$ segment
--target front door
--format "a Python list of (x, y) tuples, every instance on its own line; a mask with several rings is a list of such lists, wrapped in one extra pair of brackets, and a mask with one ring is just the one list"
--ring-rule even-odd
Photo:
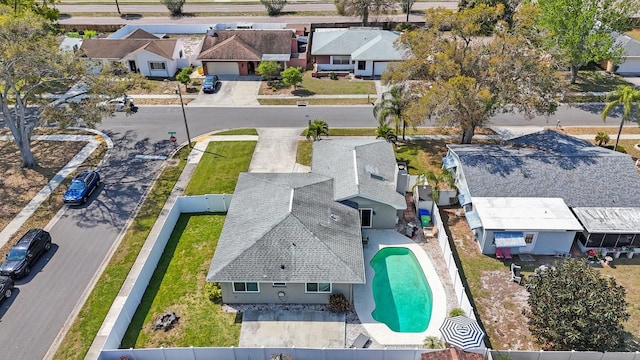
[(135, 73), (136, 71), (137, 73), (137, 69), (136, 62), (134, 60), (129, 60), (129, 65), (130, 71)]
[(363, 209), (359, 209), (360, 214), (361, 226), (363, 228), (370, 228), (372, 227), (372, 223), (373, 209), (367, 208), (361, 208)]

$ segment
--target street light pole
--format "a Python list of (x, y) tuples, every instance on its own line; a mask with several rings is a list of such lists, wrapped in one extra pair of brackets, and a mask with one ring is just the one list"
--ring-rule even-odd
[(188, 139), (188, 143), (189, 147), (192, 147), (191, 142), (191, 140), (189, 132), (188, 125), (186, 117), (182, 95), (179, 83), (177, 86), (180, 99), (183, 116), (186, 132), (187, 137)]

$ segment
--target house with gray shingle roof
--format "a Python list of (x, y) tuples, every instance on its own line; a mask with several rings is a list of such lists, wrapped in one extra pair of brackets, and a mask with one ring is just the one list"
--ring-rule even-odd
[(317, 71), (349, 71), (358, 76), (369, 77), (380, 76), (390, 63), (397, 62), (404, 60), (403, 52), (395, 48), (395, 41), (400, 36), (400, 32), (384, 30), (377, 28), (321, 29), (313, 32), (311, 42), (312, 46), (311, 51)]
[(91, 67), (96, 73), (100, 71), (102, 67), (110, 62), (121, 62), (129, 71), (152, 77), (173, 77), (177, 70), (183, 67), (190, 66), (189, 60), (185, 56), (183, 43), (179, 39), (167, 38), (160, 38), (141, 29), (129, 33), (125, 38), (107, 38), (85, 39), (82, 43), (79, 54), (82, 58), (86, 59)]
[(547, 130), (505, 141), (502, 145), (448, 145), (449, 151), (445, 160), (445, 166), (454, 172), (467, 218), (483, 253), (494, 254), (498, 248), (508, 248), (511, 253), (553, 254), (568, 253), (575, 239), (583, 250), (590, 248), (605, 249), (640, 247), (640, 196), (640, 176), (631, 157), (552, 130)]
[(610, 61), (604, 61), (603, 67), (610, 72), (614, 72), (620, 75), (627, 76), (636, 76), (640, 75), (640, 41), (637, 40), (625, 34), (614, 33), (615, 44), (622, 47), (624, 53), (618, 64), (615, 64)]
[(351, 301), (351, 285), (365, 283), (364, 261), (358, 210), (333, 200), (334, 179), (314, 173), (277, 174), (273, 173), (242, 173), (239, 177), (206, 281), (221, 283), (224, 303), (261, 303), (280, 302), (303, 303), (327, 303), (330, 294), (342, 293)]
[(240, 174), (219, 240), (208, 272), (207, 281), (220, 283), (224, 303), (328, 303), (331, 294), (343, 294), (352, 303), (352, 285), (365, 283), (362, 228), (393, 228), (397, 218), (406, 207), (404, 196), (398, 190), (396, 185), (398, 169), (391, 144), (378, 140), (331, 140), (314, 142), (312, 169), (311, 173), (244, 173)]

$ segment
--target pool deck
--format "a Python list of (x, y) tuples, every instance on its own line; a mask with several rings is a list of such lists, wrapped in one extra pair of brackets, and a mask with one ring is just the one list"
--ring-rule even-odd
[[(441, 337), (439, 329), (447, 314), (447, 302), (444, 288), (436, 271), (428, 256), (421, 246), (395, 230), (386, 230), (364, 229), (363, 236), (369, 236), (369, 244), (364, 246), (364, 252), (366, 284), (354, 285), (354, 304), (356, 312), (366, 331), (379, 343), (385, 345), (422, 345), (425, 337), (430, 336)], [(380, 249), (391, 246), (409, 248), (419, 261), (432, 292), (433, 297), (432, 308), (432, 313), (429, 325), (426, 331), (418, 333), (403, 333), (391, 331), (386, 324), (376, 321), (371, 315), (375, 308), (375, 303), (372, 290), (372, 284), (375, 273), (370, 264), (371, 259)]]

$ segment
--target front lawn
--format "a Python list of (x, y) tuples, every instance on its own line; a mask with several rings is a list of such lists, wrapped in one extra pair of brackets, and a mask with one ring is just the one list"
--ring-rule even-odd
[(239, 173), (247, 171), (256, 145), (256, 141), (245, 141), (217, 142), (211, 141), (208, 146), (189, 183), (184, 192), (185, 195), (220, 194), (231, 194), (234, 192), (236, 183)]
[[(618, 76), (608, 74), (603, 71), (580, 70), (579, 72), (576, 84), (570, 84), (567, 89), (571, 92), (609, 92), (614, 90), (621, 85), (632, 85), (628, 82)], [(570, 72), (562, 72), (561, 75), (568, 85), (569, 82)]]
[(292, 86), (288, 86), (279, 81), (275, 81), (271, 83), (264, 81), (261, 84), (259, 95), (295, 95), (303, 97), (313, 95), (351, 95), (356, 94), (365, 95), (370, 94), (373, 100), (377, 95), (375, 84), (373, 81), (356, 79), (351, 79), (348, 77), (342, 77), (337, 80), (332, 80), (328, 78), (315, 78), (311, 76), (312, 71), (306, 71), (303, 75), (302, 84), (296, 89)]
[[(122, 347), (148, 348), (169, 347), (223, 347), (238, 346), (241, 324), (235, 322), (236, 313), (224, 313), (221, 309), (221, 302), (211, 302), (205, 289), (207, 274), (226, 215), (202, 214), (182, 214), (174, 229), (147, 289), (123, 339)], [(173, 311), (180, 318), (177, 326), (168, 331), (154, 331), (151, 326), (157, 317), (166, 311)]]

